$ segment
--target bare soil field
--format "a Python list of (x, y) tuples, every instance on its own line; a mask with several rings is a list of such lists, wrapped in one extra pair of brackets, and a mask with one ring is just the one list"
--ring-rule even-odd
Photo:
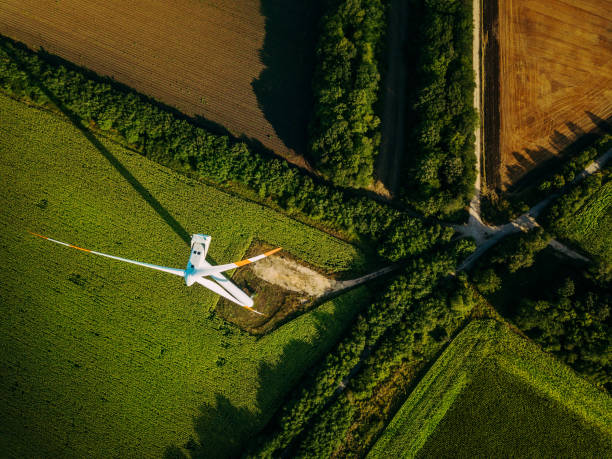
[(318, 2), (283, 2), (279, 0), (170, 0), (153, 2), (146, 0), (109, 0), (102, 2), (91, 0), (0, 0), (0, 33), (25, 43), (33, 48), (43, 47), (46, 51), (123, 83), (187, 114), (227, 129), (234, 135), (252, 139), (297, 164), (306, 166), (302, 156), (306, 149), (307, 127), (312, 105), (311, 85), (317, 22), (319, 15)]
[[(612, 2), (608, 0), (507, 0), (498, 2), (498, 9), (485, 5), (484, 17), (485, 79), (485, 105), (490, 114), (485, 115), (485, 165), (488, 188), (506, 189), (526, 173), (564, 149), (583, 134), (594, 130), (609, 122), (612, 115)], [(495, 79), (499, 85), (499, 94), (495, 94)], [(494, 133), (499, 129), (499, 137)]]

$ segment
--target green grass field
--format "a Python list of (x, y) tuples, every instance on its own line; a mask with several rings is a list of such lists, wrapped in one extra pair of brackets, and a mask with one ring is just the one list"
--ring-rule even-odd
[(513, 333), (504, 325), (492, 320), (473, 321), (453, 341), (420, 382), (384, 432), (370, 453), (371, 457), (606, 457), (612, 447), (612, 400), (575, 374), (572, 370), (541, 350), (534, 344)]
[(254, 238), (279, 246), (314, 265), (331, 271), (345, 270), (362, 260), (355, 247), (254, 203), (247, 202), (187, 179), (103, 139), (91, 141), (66, 120), (0, 96), (0, 247), (3, 265), (0, 283), (1, 324), (0, 329), (0, 405), (3, 419), (0, 425), (0, 455), (24, 457), (160, 457), (168, 447), (184, 445), (191, 436), (199, 444), (198, 453), (209, 458), (235, 453), (242, 442), (263, 426), (307, 367), (331, 347), (357, 310), (364, 290), (355, 290), (325, 304), (257, 340), (214, 316), (215, 295), (199, 287), (186, 288), (180, 278), (69, 249), (29, 235), (27, 230), (95, 250), (167, 266), (184, 267), (188, 254), (187, 236), (194, 231), (213, 235), (210, 257), (218, 263), (239, 259)]
[(591, 254), (596, 254), (605, 259), (608, 263), (612, 263), (612, 181), (603, 184), (584, 206), (575, 214), (568, 225), (557, 229), (562, 237), (570, 241), (575, 243)]

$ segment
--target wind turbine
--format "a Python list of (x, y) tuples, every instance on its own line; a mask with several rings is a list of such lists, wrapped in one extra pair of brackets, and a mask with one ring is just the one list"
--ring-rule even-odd
[(277, 248), (259, 255), (233, 263), (218, 265), (210, 265), (205, 258), (212, 238), (210, 235), (194, 234), (191, 239), (191, 250), (186, 269), (170, 268), (123, 258), (83, 248), (34, 233), (30, 232), (30, 234), (52, 242), (89, 253), (165, 272), (183, 277), (187, 286), (197, 283), (207, 288), (229, 300), (258, 314), (263, 314), (253, 309), (253, 300), (249, 296), (223, 275), (221, 273), (228, 270), (241, 267), (260, 260), (281, 250), (281, 248)]

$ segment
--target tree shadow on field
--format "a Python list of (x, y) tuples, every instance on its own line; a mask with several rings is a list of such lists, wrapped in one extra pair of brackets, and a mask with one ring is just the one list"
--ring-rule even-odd
[[(88, 128), (83, 125), (80, 118), (66, 106), (62, 102), (52, 91), (39, 81), (30, 70), (26, 63), (22, 62), (16, 54), (7, 46), (0, 42), (0, 45), (20, 69), (26, 74), (28, 79), (42, 91), (45, 95), (68, 119), (101, 154), (121, 175), (147, 203), (172, 229), (188, 246), (190, 243), (190, 235), (183, 227), (165, 208), (139, 181), (95, 136)], [(45, 55), (49, 54), (41, 48), (40, 54)]]
[(322, 0), (291, 2), (285, 2), (278, 0), (261, 0), (260, 12), (266, 17), (264, 46), (260, 51), (260, 59), (265, 66), (258, 78), (253, 80), (251, 84), (257, 98), (259, 107), (278, 135), (288, 148), (293, 149), (300, 155), (304, 156), (307, 149), (307, 128), (313, 105), (312, 86), (312, 79), (314, 68), (317, 31), (317, 24), (322, 12)]
[(540, 146), (533, 148), (525, 148), (522, 153), (516, 151), (512, 152), (515, 162), (512, 164), (506, 164), (506, 175), (512, 183), (516, 182), (529, 171), (534, 169), (537, 165), (554, 157), (554, 155), (550, 150)]
[(606, 119), (604, 119), (589, 111), (585, 112), (590, 119), (597, 127), (601, 132), (612, 134), (612, 115)]
[(506, 166), (509, 177), (515, 177), (514, 182), (505, 192), (509, 194), (518, 194), (541, 181), (551, 177), (555, 173), (559, 172), (565, 163), (577, 154), (589, 147), (605, 133), (612, 133), (612, 118), (602, 119), (589, 112), (585, 112), (597, 126), (588, 132), (574, 123), (568, 122), (564, 123), (572, 133), (573, 139), (569, 136), (565, 136), (556, 131), (551, 137), (551, 143), (555, 140), (566, 146), (555, 154), (551, 151), (540, 146), (535, 149), (525, 149), (524, 153), (512, 152), (518, 164)]
[[(239, 457), (246, 448), (256, 443), (253, 439), (268, 423), (282, 405), (287, 396), (309, 368), (304, 367), (304, 360), (311, 358), (316, 354), (324, 355), (328, 349), (321, 349), (321, 342), (330, 331), (329, 323), (334, 320), (331, 314), (317, 311), (313, 313), (316, 331), (312, 344), (292, 338), (284, 347), (276, 364), (260, 363), (257, 373), (256, 406), (254, 410), (234, 406), (227, 396), (216, 393), (214, 404), (205, 404), (200, 407), (200, 414), (194, 421), (194, 429), (198, 438), (191, 438), (181, 447), (173, 445), (166, 448), (163, 458), (216, 458)], [(282, 327), (266, 337), (272, 341), (275, 333), (280, 331)], [(279, 385), (288, 388), (285, 392), (278, 393)], [(250, 381), (243, 381), (244, 385)], [(232, 364), (229, 360), (226, 365)], [(319, 360), (315, 359), (314, 365)]]

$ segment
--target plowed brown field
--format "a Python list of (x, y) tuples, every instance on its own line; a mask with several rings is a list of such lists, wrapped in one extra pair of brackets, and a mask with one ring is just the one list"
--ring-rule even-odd
[(228, 129), (232, 134), (255, 139), (278, 154), (303, 165), (302, 155), (306, 146), (306, 130), (311, 107), (311, 80), (316, 32), (317, 2), (284, 2), (280, 0), (160, 0), (0, 0), (0, 33), (23, 42), (34, 48), (41, 46), (47, 51), (132, 87), (188, 114), (201, 116)]
[(538, 164), (556, 154), (582, 134), (594, 130), (598, 124), (612, 117), (612, 0), (499, 0), (498, 28), (491, 34), (499, 39), (499, 88), (500, 92), (499, 107), (500, 121), (499, 158), (495, 149), (490, 146), (486, 154), (488, 184), (505, 189)]

